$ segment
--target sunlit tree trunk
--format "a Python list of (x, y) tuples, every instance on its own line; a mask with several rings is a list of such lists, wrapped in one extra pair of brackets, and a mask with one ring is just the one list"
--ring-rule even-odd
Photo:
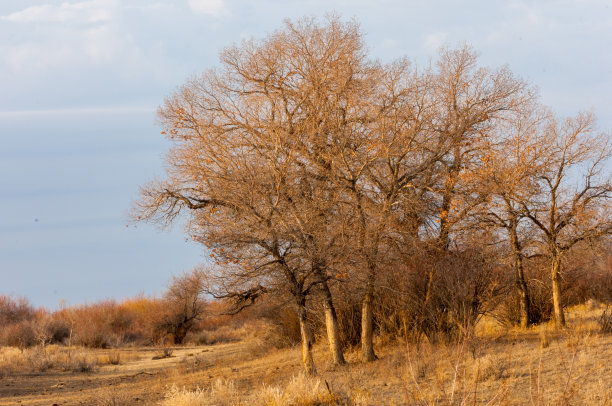
[(345, 364), (345, 360), (343, 355), (340, 337), (339, 325), (335, 308), (333, 301), (331, 292), (327, 283), (327, 281), (323, 281), (322, 288), (324, 295), (324, 309), (326, 324), (327, 336), (330, 349), (332, 355), (333, 363), (338, 365)]
[(307, 374), (312, 375), (316, 373), (315, 365), (313, 360), (312, 349), (312, 345), (313, 343), (311, 331), (308, 323), (305, 305), (305, 299), (298, 300), (298, 315), (302, 344), (302, 357), (303, 365)]
[(366, 293), (363, 300), (362, 305), (361, 333), (362, 355), (364, 361), (368, 362), (376, 360), (377, 358), (373, 348), (373, 285), (371, 281), (366, 288)]
[(552, 285), (553, 307), (555, 326), (558, 328), (567, 326), (566, 325), (563, 309), (561, 302), (560, 273), (560, 257), (559, 252), (553, 251), (552, 266)]
[(517, 221), (514, 217), (510, 222), (510, 226), (509, 230), (511, 243), (513, 251), (516, 282), (517, 289), (519, 294), (520, 318), (520, 327), (525, 328), (531, 323), (530, 316), (530, 299), (528, 290), (528, 286), (525, 279), (523, 263), (523, 257), (517, 233)]

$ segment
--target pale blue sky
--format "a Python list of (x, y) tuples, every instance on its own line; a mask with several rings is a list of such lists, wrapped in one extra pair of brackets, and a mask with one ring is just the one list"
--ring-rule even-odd
[(218, 51), (249, 36), (260, 37), (282, 26), (283, 19), (334, 12), (360, 22), (372, 56), (387, 60), (404, 55), (426, 65), (441, 45), (471, 44), (480, 52), (482, 65), (497, 66), (507, 63), (514, 72), (540, 88), (543, 101), (564, 116), (589, 108), (597, 114), (601, 129), (612, 129), (612, 4), (609, 0), (509, 1), (329, 1), (131, 0), (52, 1), (48, 0), (0, 0), (0, 293), (27, 296), (34, 304), (55, 307), (61, 298), (72, 304), (108, 298), (121, 298), (143, 292), (147, 294), (161, 293), (170, 275), (193, 267), (206, 258), (199, 246), (185, 240), (180, 226), (163, 233), (151, 226), (126, 227), (126, 212), (140, 185), (163, 172), (163, 155), (169, 144), (162, 138), (154, 122), (156, 106), (189, 76), (217, 64)]

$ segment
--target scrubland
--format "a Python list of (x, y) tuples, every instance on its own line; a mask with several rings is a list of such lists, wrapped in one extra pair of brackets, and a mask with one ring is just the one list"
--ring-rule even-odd
[(363, 364), (357, 347), (345, 349), (346, 365), (331, 365), (324, 337), (319, 337), (313, 350), (317, 371), (312, 377), (303, 373), (299, 346), (281, 345), (285, 338), (273, 324), (266, 320), (245, 318), (213, 327), (191, 336), (190, 341), (209, 341), (214, 345), (152, 346), (125, 346), (109, 349), (101, 349), (53, 344), (26, 348), (4, 347), (0, 350), (0, 404), (82, 404), (105, 405), (156, 404), (169, 406), (188, 405), (412, 405), (508, 404), (545, 405), (612, 405), (612, 338), (604, 306), (593, 301), (568, 309), (568, 329), (557, 330), (547, 323), (525, 329), (504, 327), (490, 318), (482, 318), (472, 333), (454, 340), (421, 341), (418, 345), (400, 338), (379, 336), (375, 342), (379, 360)]

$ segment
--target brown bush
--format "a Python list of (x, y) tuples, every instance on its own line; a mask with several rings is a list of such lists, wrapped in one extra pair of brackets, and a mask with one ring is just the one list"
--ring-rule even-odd
[(21, 297), (15, 298), (5, 295), (0, 295), (0, 345), (9, 346), (14, 346), (22, 348), (28, 347), (34, 345), (37, 341), (36, 320), (37, 316), (37, 312), (29, 303), (26, 299)]
[(271, 346), (278, 348), (288, 347), (296, 344), (301, 341), (299, 323), (296, 309), (288, 302), (286, 297), (277, 297), (264, 297), (262, 302), (252, 308), (248, 314), (254, 319), (262, 319), (267, 322), (267, 330), (265, 333), (265, 338)]
[(44, 327), (50, 343), (63, 343), (70, 338), (71, 334), (71, 327), (70, 323), (64, 320), (57, 318), (50, 317), (46, 322)]
[(611, 334), (612, 332), (612, 311), (611, 313), (607, 307), (601, 315), (599, 319), (600, 332), (603, 334)]
[(25, 298), (21, 297), (15, 298), (5, 295), (0, 295), (0, 327), (7, 326), (7, 325), (17, 323), (28, 320), (33, 320), (36, 316), (36, 311)]
[(434, 340), (442, 337), (446, 339), (455, 338), (463, 334), (470, 334), (475, 323), (483, 315), (495, 309), (507, 293), (506, 270), (495, 256), (475, 248), (468, 248), (457, 252), (436, 249), (436, 247), (421, 247), (418, 252), (405, 256), (411, 259), (400, 266), (389, 267), (383, 276), (375, 316), (379, 331), (384, 334), (403, 337), (417, 341), (424, 336)]
[(0, 333), (0, 345), (24, 348), (32, 346), (37, 343), (37, 334), (34, 321), (27, 320), (7, 325), (3, 327)]

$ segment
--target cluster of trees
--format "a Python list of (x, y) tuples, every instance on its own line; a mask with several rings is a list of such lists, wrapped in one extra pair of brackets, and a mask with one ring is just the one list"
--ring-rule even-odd
[(43, 308), (35, 309), (26, 299), (0, 295), (0, 345), (26, 347), (38, 344), (61, 343), (100, 348), (134, 343), (147, 345), (173, 343), (179, 344), (184, 341), (187, 333), (202, 327), (202, 321), (209, 305), (205, 298), (203, 274), (199, 269), (172, 277), (162, 298), (154, 298), (142, 296), (121, 301), (107, 300), (94, 303), (68, 307), (63, 306), (58, 310), (51, 312)]
[[(167, 177), (143, 187), (134, 215), (140, 220), (170, 225), (182, 213), (187, 213), (189, 235), (207, 247), (216, 265), (205, 271), (210, 291), (233, 301), (237, 310), (263, 297), (290, 297), (299, 320), (305, 369), (314, 372), (308, 314), (314, 306), (322, 309), (333, 361), (343, 364), (342, 335), (359, 332), (364, 361), (375, 360), (373, 333), (390, 320), (424, 334), (457, 326), (467, 327), (508, 286), (500, 276), (511, 267), (522, 326), (536, 321), (525, 268), (548, 263), (553, 318), (559, 327), (565, 325), (563, 287), (564, 262), (574, 250), (590, 246), (612, 232), (609, 201), (612, 189), (604, 166), (611, 153), (608, 135), (597, 132), (591, 113), (561, 120), (540, 104), (536, 92), (506, 67), (494, 69), (479, 66), (476, 53), (468, 47), (442, 50), (435, 64), (421, 68), (402, 58), (386, 64), (369, 58), (357, 24), (332, 17), (321, 23), (309, 18), (287, 25), (260, 41), (251, 40), (223, 50), (219, 67), (192, 78), (165, 101), (158, 114), (163, 131), (175, 143), (167, 159)], [(360, 305), (338, 318), (337, 303), (355, 303), (356, 296)], [(381, 303), (390, 304), (384, 320), (374, 314)]]

